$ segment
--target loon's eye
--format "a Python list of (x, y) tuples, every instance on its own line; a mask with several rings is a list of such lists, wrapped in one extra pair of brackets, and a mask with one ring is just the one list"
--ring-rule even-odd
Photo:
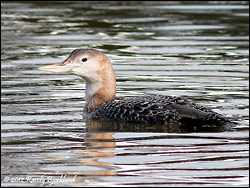
[(87, 60), (87, 58), (83, 58), (82, 61), (82, 62), (86, 62)]

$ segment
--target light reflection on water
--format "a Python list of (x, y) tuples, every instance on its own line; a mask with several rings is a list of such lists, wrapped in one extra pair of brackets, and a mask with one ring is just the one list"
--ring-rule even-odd
[[(249, 49), (248, 38), (248, 4), (244, 2), (212, 2), (208, 3), (182, 2), (116, 2), (112, 1), (95, 4), (91, 2), (50, 2), (2, 3), (2, 61), (1, 65), (2, 91), (1, 109), (2, 137), (2, 173), (1, 180), (3, 186), (27, 186), (42, 185), (38, 182), (11, 182), (5, 177), (49, 177), (60, 178), (62, 174), (72, 178), (77, 175), (73, 182), (55, 183), (54, 186), (211, 186), (248, 186), (248, 125), (249, 121), (248, 106), (249, 75), (248, 66)], [(205, 105), (239, 123), (235, 128), (229, 130), (225, 128), (196, 130), (173, 127), (133, 125), (107, 122), (90, 122), (82, 119), (82, 110), (84, 103), (84, 81), (75, 76), (62, 74), (53, 74), (37, 70), (38, 67), (62, 61), (74, 48), (98, 48), (108, 55), (114, 67), (117, 79), (117, 98), (153, 93), (183, 96)]]

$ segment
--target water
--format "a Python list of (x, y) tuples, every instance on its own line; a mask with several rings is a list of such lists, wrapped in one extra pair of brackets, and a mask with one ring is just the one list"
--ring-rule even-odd
[[(248, 69), (249, 47), (249, 10), (247, 1), (211, 2), (152, 1), (142, 2), (37, 2), (1, 2), (2, 11), (1, 52), (2, 52), (1, 71), (2, 86), (1, 95), (2, 150), (1, 173), (2, 186), (131, 186), (248, 186), (248, 175), (249, 93), (249, 73)], [(209, 107), (237, 122), (237, 126), (231, 129), (187, 130), (177, 130), (159, 126), (131, 125), (107, 122), (93, 122), (82, 119), (82, 111), (85, 100), (85, 82), (74, 75), (48, 73), (38, 70), (39, 67), (62, 61), (76, 48), (96, 48), (107, 54), (113, 65), (117, 79), (117, 99), (147, 93), (182, 96)]]

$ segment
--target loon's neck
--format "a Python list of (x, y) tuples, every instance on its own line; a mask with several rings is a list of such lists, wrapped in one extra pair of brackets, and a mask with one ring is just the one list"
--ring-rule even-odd
[(110, 66), (105, 70), (98, 73), (97, 74), (94, 81), (86, 79), (86, 88), (85, 95), (86, 99), (85, 110), (86, 113), (90, 113), (96, 109), (100, 107), (106, 103), (114, 100), (115, 99), (116, 89), (116, 84), (115, 75), (112, 66)]

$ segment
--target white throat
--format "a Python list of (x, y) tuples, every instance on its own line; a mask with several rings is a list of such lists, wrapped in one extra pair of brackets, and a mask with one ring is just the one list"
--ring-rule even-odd
[(90, 100), (99, 89), (101, 89), (102, 85), (101, 87), (101, 83), (95, 82), (91, 82), (87, 81), (86, 84), (86, 88), (85, 95), (87, 103), (89, 100), (90, 102)]

